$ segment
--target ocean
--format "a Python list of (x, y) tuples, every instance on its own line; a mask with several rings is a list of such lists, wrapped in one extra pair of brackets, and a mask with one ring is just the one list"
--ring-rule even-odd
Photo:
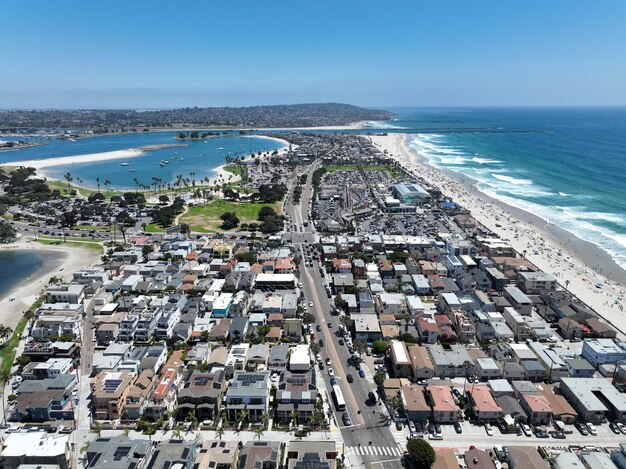
[(490, 196), (539, 216), (582, 239), (595, 244), (609, 254), (622, 268), (626, 268), (626, 107), (603, 107), (599, 108), (541, 108), (411, 109), (407, 108), (395, 109), (397, 119), (389, 123), (371, 123), (373, 127), (395, 132), (411, 129), (410, 145), (436, 167), (468, 176), (477, 181), (478, 189)]
[(48, 252), (44, 251), (33, 252), (22, 250), (2, 250), (0, 253), (0, 298), (7, 296), (15, 286), (36, 273), (41, 269), (58, 258), (59, 254), (54, 252)]
[[(96, 177), (100, 178), (101, 189), (104, 189), (104, 181), (109, 180), (113, 189), (134, 189), (136, 185), (135, 178), (140, 184), (151, 185), (153, 177), (159, 178), (164, 183), (175, 182), (178, 174), (191, 179), (190, 173), (194, 173), (193, 177), (196, 181), (215, 176), (215, 168), (225, 163), (226, 156), (246, 156), (251, 153), (272, 151), (283, 147), (280, 143), (270, 139), (255, 137), (245, 137), (234, 134), (203, 140), (176, 140), (177, 132), (123, 134), (83, 138), (75, 141), (65, 140), (50, 140), (44, 145), (17, 150), (0, 152), (0, 162), (7, 162), (61, 157), (106, 152), (150, 145), (185, 143), (188, 147), (165, 148), (147, 152), (138, 157), (44, 168), (43, 172), (54, 178), (64, 180), (65, 173), (70, 172), (76, 185), (78, 178), (84, 187), (97, 188)], [(168, 164), (164, 166), (159, 165), (161, 160), (169, 160)], [(120, 165), (128, 162), (128, 166)]]

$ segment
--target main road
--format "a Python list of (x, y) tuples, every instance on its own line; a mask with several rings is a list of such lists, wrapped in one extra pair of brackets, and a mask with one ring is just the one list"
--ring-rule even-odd
[[(345, 445), (344, 452), (347, 456), (346, 463), (348, 467), (364, 466), (369, 467), (401, 468), (400, 458), (404, 450), (393, 437), (385, 407), (369, 401), (368, 394), (375, 389), (371, 373), (367, 370), (365, 378), (360, 378), (356, 369), (350, 367), (348, 360), (351, 355), (346, 346), (339, 345), (339, 338), (336, 333), (340, 324), (339, 317), (331, 314), (333, 307), (324, 286), (327, 280), (318, 262), (312, 259), (307, 267), (307, 256), (305, 249), (308, 243), (314, 244), (320, 239), (309, 216), (313, 192), (312, 181), (312, 173), (321, 166), (316, 160), (306, 171), (309, 176), (302, 190), (300, 203), (293, 204), (290, 190), (284, 207), (285, 212), (290, 218), (289, 227), (296, 226), (293, 230), (285, 233), (285, 237), (291, 241), (301, 257), (300, 265), (302, 288), (306, 304), (313, 304), (312, 312), (317, 320), (316, 325), (321, 326), (321, 332), (316, 332), (326, 345), (319, 350), (323, 360), (330, 358), (337, 382), (346, 402), (346, 411), (350, 416), (352, 424), (348, 426), (343, 424), (341, 411), (336, 412), (336, 423), (341, 430)], [(321, 373), (328, 389), (332, 388), (327, 366)], [(354, 381), (350, 384), (347, 380), (347, 374), (352, 374)]]

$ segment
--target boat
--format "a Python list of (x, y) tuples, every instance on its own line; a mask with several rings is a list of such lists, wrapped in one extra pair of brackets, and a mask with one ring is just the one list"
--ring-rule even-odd
[(126, 167), (124, 166), (129, 166), (129, 163), (125, 162), (121, 163), (121, 166)]
[(136, 169), (132, 168), (134, 169), (130, 169), (129, 172), (135, 172), (138, 170)]
[(160, 166), (162, 166), (162, 167), (170, 163), (169, 162), (168, 160), (161, 160), (160, 162)]

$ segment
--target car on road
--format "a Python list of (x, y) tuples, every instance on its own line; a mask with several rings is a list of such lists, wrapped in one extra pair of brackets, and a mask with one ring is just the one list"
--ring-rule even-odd
[(320, 354), (318, 352), (315, 357), (316, 357), (316, 361), (321, 362), (322, 362), (322, 358)]
[(359, 370), (358, 373), (360, 377), (361, 378), (365, 378), (365, 374), (364, 370)]
[(344, 425), (348, 426), (352, 425), (351, 419), (350, 418), (348, 414), (349, 413), (343, 413), (342, 418), (342, 422), (343, 420)]
[(521, 426), (523, 432), (527, 437), (531, 437), (532, 436), (532, 432), (531, 427), (527, 424), (522, 423)]
[(492, 426), (488, 423), (486, 423), (485, 426), (485, 430), (488, 436), (493, 436), (493, 430)]
[(403, 429), (403, 425), (402, 422), (399, 421), (395, 421), (395, 426), (396, 430), (401, 431)]
[(587, 423), (587, 427), (588, 429), (590, 434), (594, 436), (597, 436), (597, 431), (595, 426), (591, 423)]
[(352, 383), (354, 381), (353, 378), (352, 374), (348, 374), (347, 373), (346, 378), (349, 383)]
[(327, 322), (327, 326), (330, 330), (331, 329), (333, 328), (333, 324), (331, 322)]
[(343, 346), (344, 344), (344, 340), (341, 338), (339, 338), (338, 341), (339, 345)]
[(574, 425), (578, 430), (581, 434), (581, 435), (585, 436), (589, 435), (589, 430), (587, 426), (584, 423), (580, 422), (575, 422)]
[(455, 431), (457, 434), (461, 434), (462, 432), (462, 428), (459, 422), (457, 421), (458, 422), (454, 422), (453, 426), (454, 426)]
[(320, 338), (318, 342), (320, 347), (324, 347), (324, 340)]
[(311, 300), (309, 303), (309, 307), (313, 307), (313, 303)]
[(321, 330), (321, 325), (317, 324), (316, 327), (316, 331), (320, 332), (322, 329)]
[(552, 433), (551, 434), (552, 438), (559, 439), (565, 439), (566, 437), (564, 433), (560, 431), (556, 431)]
[(326, 358), (326, 360), (325, 361), (327, 366), (331, 366), (332, 363), (331, 362), (330, 358)]
[(329, 368), (328, 371), (328, 373), (330, 377), (334, 377), (335, 375), (333, 368)]

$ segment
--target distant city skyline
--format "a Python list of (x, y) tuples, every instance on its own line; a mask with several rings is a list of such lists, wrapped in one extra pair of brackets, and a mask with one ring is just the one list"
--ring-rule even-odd
[(318, 102), (342, 102), (371, 107), (428, 106), (507, 106), (626, 105), (626, 36), (622, 33), (626, 18), (626, 2), (613, 0), (593, 4), (579, 0), (546, 2), (534, 1), (515, 3), (497, 1), (399, 2), (348, 1), (332, 2), (241, 1), (216, 3), (147, 1), (92, 3), (74, 1), (34, 2), (3, 0), (0, 36), (3, 46), (3, 65), (0, 69), (0, 108), (112, 108), (153, 109), (192, 106), (240, 106)]

